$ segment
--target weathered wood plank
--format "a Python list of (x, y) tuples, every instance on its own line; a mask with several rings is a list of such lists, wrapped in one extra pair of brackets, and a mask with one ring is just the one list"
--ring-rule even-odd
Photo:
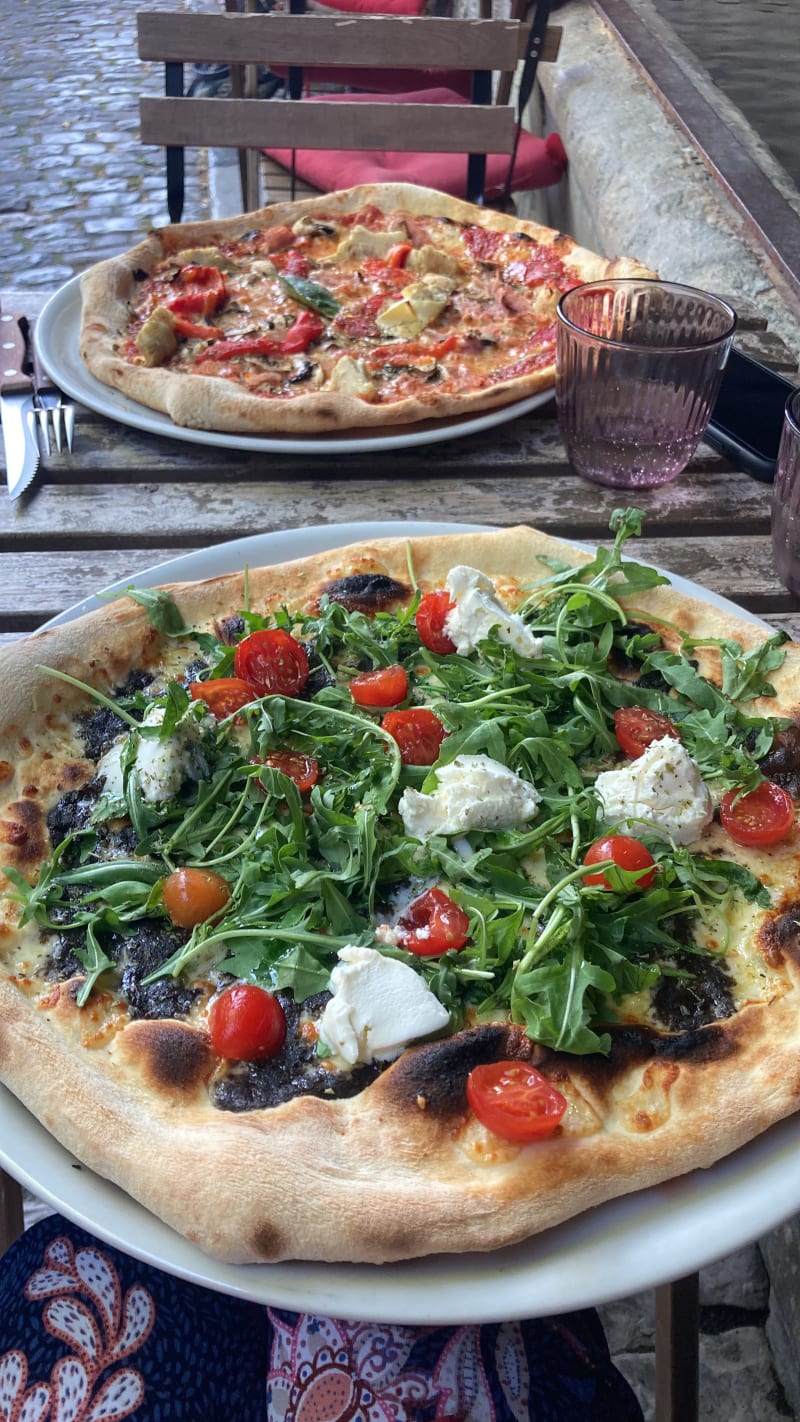
[[(41, 622), (117, 580), (176, 555), (176, 548), (155, 548), (132, 547), (82, 552), (53, 552), (46, 557), (47, 579), (43, 586), (41, 553), (0, 553), (0, 632), (32, 631)], [(760, 613), (800, 613), (800, 603), (784, 590), (773, 569), (768, 535), (717, 539), (709, 543), (704, 538), (641, 539), (629, 551), (640, 561), (656, 564)]]
[[(374, 473), (341, 481), (312, 474), (301, 466), (293, 478), (273, 477), (250, 483), (234, 481), (155, 483), (39, 486), (25, 504), (0, 501), (0, 549), (116, 547), (128, 542), (140, 548), (197, 546), (271, 529), (364, 520), (443, 519), (504, 525), (523, 521), (561, 536), (599, 539), (605, 534), (612, 509), (627, 501), (618, 491), (595, 486), (564, 468), (556, 475), (531, 465), (523, 476), (452, 473), (413, 478), (387, 475), (378, 463)], [(695, 470), (661, 490), (635, 495), (635, 503), (645, 511), (647, 529), (667, 534), (767, 533), (769, 526), (769, 490), (763, 485), (716, 462), (710, 470)]]

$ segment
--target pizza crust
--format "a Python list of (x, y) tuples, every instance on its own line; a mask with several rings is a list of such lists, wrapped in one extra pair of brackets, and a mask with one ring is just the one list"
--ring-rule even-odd
[(254, 396), (231, 381), (214, 376), (194, 376), (164, 368), (133, 365), (117, 354), (128, 330), (130, 305), (137, 288), (136, 272), (148, 273), (166, 256), (191, 247), (211, 246), (265, 226), (281, 226), (318, 213), (339, 217), (373, 205), (386, 212), (401, 209), (417, 215), (438, 215), (460, 222), (478, 223), (490, 230), (506, 232), (524, 231), (557, 253), (586, 281), (604, 277), (656, 275), (633, 258), (608, 259), (579, 246), (572, 238), (532, 222), (475, 206), (444, 194), (412, 185), (369, 185), (289, 203), (276, 203), (260, 211), (226, 219), (168, 226), (152, 232), (128, 252), (92, 267), (82, 277), (81, 357), (95, 378), (149, 407), (165, 413), (179, 426), (245, 433), (313, 434), (356, 428), (374, 429), (474, 414), (521, 400), (555, 385), (554, 362), (517, 379), (455, 395), (439, 394), (432, 385), (422, 398), (407, 398), (377, 405), (344, 393), (327, 390), (282, 399)]
[[(300, 1259), (380, 1263), (436, 1252), (486, 1251), (514, 1243), (612, 1198), (699, 1168), (705, 1168), (798, 1108), (800, 1057), (797, 1028), (800, 961), (789, 948), (775, 957), (783, 992), (708, 1027), (660, 1038), (633, 1028), (616, 1041), (610, 1058), (564, 1056), (533, 1044), (517, 1029), (498, 1022), (407, 1051), (358, 1097), (333, 1101), (304, 1096), (268, 1110), (231, 1114), (213, 1109), (203, 1089), (211, 1063), (205, 1032), (182, 1023), (138, 1021), (116, 1031), (112, 1008), (98, 992), (83, 1013), (74, 1006), (77, 984), (61, 983), (39, 998), (34, 984), (0, 969), (0, 1077), (65, 1147), (208, 1253), (235, 1263)], [(142, 609), (124, 597), (104, 608), (7, 648), (0, 659), (0, 760), (18, 767), (1, 789), (0, 824), (5, 863), (17, 862), (33, 880), (36, 867), (2, 830), (25, 782), (41, 774), (54, 745), (66, 747), (69, 718), (84, 701), (78, 691), (53, 681), (40, 668), (52, 665), (109, 690), (133, 667), (159, 662), (163, 647)], [(524, 588), (545, 575), (542, 555), (578, 565), (590, 556), (534, 530), (514, 528), (493, 533), (377, 541), (249, 572), (250, 605), (312, 605), (324, 580), (368, 569), (407, 581), (409, 551), (420, 586), (437, 586), (455, 562), (471, 563), (497, 579), (499, 589)], [(467, 1071), (479, 1061), (504, 1059), (528, 1056), (565, 1092), (570, 1103), (562, 1134), (524, 1147), (500, 1142), (469, 1117), (463, 1091)], [(656, 589), (637, 605), (682, 626), (735, 637), (748, 647), (760, 640), (758, 628), (666, 589)], [(170, 589), (189, 624), (203, 624), (235, 610), (242, 602), (243, 576), (236, 574)], [(774, 677), (782, 711), (797, 707), (800, 648), (791, 645), (786, 664)], [(800, 872), (795, 861), (782, 884), (786, 900), (800, 900)], [(60, 793), (61, 769), (44, 778), (43, 812)], [(74, 757), (55, 758), (77, 780), (82, 772)], [(9, 926), (0, 934), (0, 965), (10, 949)]]

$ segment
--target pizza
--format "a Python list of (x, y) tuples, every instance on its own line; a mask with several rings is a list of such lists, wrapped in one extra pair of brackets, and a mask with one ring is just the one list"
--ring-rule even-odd
[(598, 257), (564, 234), (412, 185), (367, 186), (268, 208), (232, 219), (171, 226), (155, 231), (125, 254), (93, 266), (82, 279), (81, 356), (94, 377), (186, 427), (234, 431), (305, 433), (392, 425), (470, 414), (517, 401), (554, 386), (557, 303), (563, 291), (597, 277), (654, 274), (634, 260)]
[(4, 888), (0, 920), (0, 1078), (67, 1148), (210, 1254), (235, 1262), (299, 1259), (383, 1262), (440, 1252), (484, 1251), (524, 1239), (603, 1201), (713, 1163), (797, 1108), (800, 1089), (799, 646), (683, 593), (628, 552), (642, 516), (629, 509), (613, 515), (613, 539), (593, 555), (528, 528), (359, 544), (279, 565), (156, 590), (134, 589), (101, 609), (4, 649), (0, 682), (0, 838)]

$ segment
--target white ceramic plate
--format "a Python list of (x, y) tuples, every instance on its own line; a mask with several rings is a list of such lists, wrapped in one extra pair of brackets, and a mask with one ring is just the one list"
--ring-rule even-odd
[(73, 277), (48, 300), (37, 323), (37, 343), (43, 365), (55, 383), (64, 393), (100, 414), (149, 433), (198, 444), (236, 450), (306, 454), (368, 452), (409, 448), (476, 434), (508, 422), (540, 407), (554, 397), (550, 389), (518, 402), (477, 415), (387, 428), (378, 433), (368, 431), (331, 432), (302, 438), (289, 435), (244, 435), (177, 427), (167, 415), (148, 408), (98, 381), (86, 368), (78, 352), (81, 308), (80, 277)]
[[(522, 1318), (592, 1306), (690, 1273), (772, 1229), (800, 1209), (800, 1139), (797, 1117), (789, 1118), (707, 1171), (698, 1171), (601, 1206), (522, 1244), (483, 1255), (437, 1256), (382, 1267), (301, 1263), (233, 1267), (208, 1258), (116, 1187), (78, 1164), (8, 1091), (0, 1088), (0, 1162), (35, 1194), (103, 1240), (165, 1270), (220, 1291), (293, 1310), (374, 1321), (432, 1325)], [(438, 523), (354, 523), (257, 535), (181, 556), (114, 584), (112, 589), (207, 577), (382, 536), (413, 536), (474, 530), (480, 526)], [(679, 577), (672, 578), (677, 589), (741, 615), (735, 605)], [(87, 599), (53, 621), (65, 621), (106, 600)]]

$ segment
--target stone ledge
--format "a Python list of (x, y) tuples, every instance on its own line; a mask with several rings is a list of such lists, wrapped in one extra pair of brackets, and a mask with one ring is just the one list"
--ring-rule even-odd
[[(611, 256), (632, 255), (660, 272), (663, 277), (719, 291), (738, 292), (758, 305), (770, 327), (800, 357), (800, 315), (784, 301), (774, 269), (734, 205), (656, 97), (653, 90), (589, 0), (569, 0), (556, 12), (563, 34), (559, 58), (538, 68), (544, 103), (542, 126), (560, 132), (570, 158), (567, 180), (557, 187), (522, 198), (519, 211), (574, 235), (583, 244)], [(739, 114), (695, 64), (696, 86), (709, 97), (710, 89), (759, 159), (760, 166), (787, 198), (794, 190)], [(637, 12), (650, 23), (653, 12), (648, 0), (635, 0)], [(692, 64), (676, 36), (673, 44), (685, 68)]]

